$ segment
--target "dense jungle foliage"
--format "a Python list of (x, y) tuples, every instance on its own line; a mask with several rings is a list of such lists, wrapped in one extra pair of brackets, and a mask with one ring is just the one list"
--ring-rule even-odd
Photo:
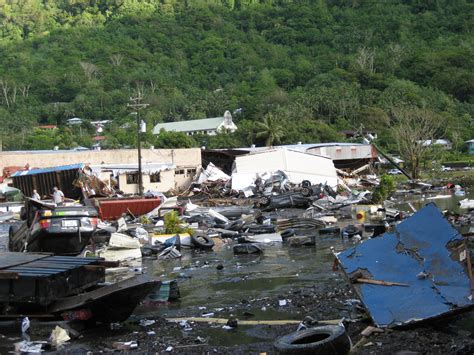
[[(473, 1), (464, 0), (160, 0), (0, 0), (0, 118), (3, 149), (44, 149), (91, 146), (95, 129), (87, 122), (93, 120), (112, 120), (103, 134), (108, 138), (101, 144), (105, 147), (136, 147), (135, 116), (130, 115), (130, 98), (141, 94), (148, 107), (139, 112), (149, 127), (143, 140), (156, 147), (188, 147), (192, 146), (225, 147), (301, 142), (308, 143), (342, 140), (341, 130), (371, 131), (377, 133), (379, 143), (393, 151), (398, 150), (391, 128), (404, 123), (396, 114), (400, 110), (421, 109), (436, 125), (433, 137), (450, 139), (455, 149), (463, 150), (465, 140), (473, 138), (474, 96)], [(188, 137), (180, 133), (166, 132), (154, 137), (150, 132), (155, 123), (222, 116), (225, 110), (230, 110), (239, 129), (233, 134)], [(83, 118), (87, 121), (79, 127), (67, 127), (66, 120), (73, 117)], [(37, 129), (37, 125), (56, 124), (57, 130)]]

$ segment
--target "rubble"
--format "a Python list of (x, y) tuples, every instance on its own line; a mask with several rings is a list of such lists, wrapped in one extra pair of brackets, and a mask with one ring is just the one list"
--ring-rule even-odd
[[(412, 182), (399, 185), (396, 191), (382, 200), (375, 200), (373, 192), (382, 180), (366, 165), (354, 171), (335, 170), (326, 157), (310, 157), (289, 151), (276, 150), (267, 153), (278, 158), (273, 162), (262, 154), (241, 157), (232, 174), (226, 174), (210, 162), (188, 189), (172, 196), (150, 191), (150, 198), (123, 198), (118, 191), (108, 190), (95, 178), (84, 173), (74, 183), (86, 193), (83, 202), (97, 209), (100, 219), (91, 241), (80, 255), (117, 262), (105, 272), (107, 285), (111, 286), (134, 273), (160, 275), (161, 283), (149, 288), (138, 311), (142, 319), (129, 318), (137, 329), (120, 322), (111, 329), (105, 350), (138, 350), (147, 352), (186, 351), (195, 347), (205, 352), (229, 350), (214, 345), (213, 338), (204, 332), (214, 323), (230, 333), (241, 332), (242, 326), (274, 326), (264, 345), (256, 351), (270, 353), (275, 350), (269, 340), (294, 332), (296, 326), (311, 328), (324, 318), (343, 319), (354, 342), (365, 339), (356, 349), (384, 349), (391, 333), (380, 329), (410, 323), (450, 313), (455, 308), (461, 310), (473, 304), (469, 296), (469, 274), (451, 266), (469, 260), (469, 250), (454, 249), (460, 238), (456, 231), (438, 224), (439, 215), (430, 215), (429, 223), (418, 226), (418, 215), (425, 213), (417, 201), (459, 199), (460, 208), (470, 209), (471, 199), (460, 199), (467, 189)], [(346, 283), (333, 270), (329, 255), (320, 250), (321, 243), (333, 243), (337, 245), (335, 250), (342, 271), (349, 276)], [(196, 295), (208, 294), (208, 299), (194, 308), (194, 313), (173, 303), (180, 298), (179, 286), (185, 283), (185, 304)], [(308, 264), (297, 265), (290, 275), (285, 269), (286, 263), (298, 264), (303, 259), (325, 264), (323, 285), (318, 285), (322, 276), (308, 271)], [(457, 227), (471, 225), (471, 215), (446, 211), (447, 218)], [(63, 313), (63, 319), (78, 321), (90, 320), (93, 314), (84, 308)], [(228, 294), (246, 285), (252, 285), (244, 299), (229, 305)], [(449, 252), (429, 241), (417, 242), (419, 237), (439, 234), (438, 242), (449, 245)], [(264, 321), (266, 313), (273, 319), (273, 312), (287, 312), (291, 321)], [(169, 313), (181, 316), (165, 318), (182, 320), (173, 327), (162, 318), (150, 316)], [(272, 273), (255, 268), (263, 260), (273, 260)], [(303, 172), (301, 161), (323, 161), (324, 170), (317, 164)], [(435, 267), (440, 261), (444, 268), (452, 271), (448, 277)], [(276, 293), (291, 279), (293, 290)], [(16, 217), (16, 213), (0, 214), (0, 222)], [(366, 312), (370, 315), (375, 326), (367, 327)], [(265, 283), (268, 287), (264, 296), (256, 297)], [(173, 332), (190, 334), (178, 341)], [(432, 257), (435, 250), (444, 252), (441, 259)], [(282, 165), (282, 155), (295, 159)], [(388, 271), (390, 265), (396, 265), (400, 273)], [(217, 307), (210, 305), (216, 299), (223, 303)], [(267, 273), (268, 285), (265, 278), (252, 278)], [(312, 316), (312, 322), (300, 320)], [(407, 201), (410, 208), (400, 206)], [(357, 295), (348, 287), (353, 285)]]

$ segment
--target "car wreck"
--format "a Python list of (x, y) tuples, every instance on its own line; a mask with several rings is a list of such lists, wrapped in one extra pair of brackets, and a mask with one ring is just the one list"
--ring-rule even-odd
[(23, 221), (10, 226), (9, 233), (9, 250), (20, 252), (48, 252), (60, 255), (79, 255), (90, 241), (97, 227), (98, 221), (98, 211), (93, 207), (84, 206), (79, 204), (72, 204), (64, 206), (56, 206), (53, 204), (31, 199), (27, 199), (21, 216)]

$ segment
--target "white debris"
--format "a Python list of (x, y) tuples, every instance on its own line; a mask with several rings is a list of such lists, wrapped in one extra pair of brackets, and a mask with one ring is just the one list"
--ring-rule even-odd
[(65, 343), (71, 339), (66, 330), (58, 326), (56, 326), (53, 330), (50, 336), (50, 341), (53, 346), (58, 347), (62, 346)]
[(140, 319), (139, 325), (144, 327), (149, 326), (155, 323), (157, 321), (153, 320), (142, 319), (141, 321)]

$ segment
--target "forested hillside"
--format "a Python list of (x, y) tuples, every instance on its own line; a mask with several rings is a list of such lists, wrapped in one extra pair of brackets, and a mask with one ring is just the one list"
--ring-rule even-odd
[[(401, 112), (416, 110), (435, 123), (434, 137), (451, 139), (456, 149), (461, 149), (465, 140), (473, 138), (474, 97), (473, 2), (465, 0), (279, 0), (42, 0), (0, 0), (0, 118), (3, 149), (50, 149), (56, 145), (60, 147), (91, 146), (94, 130), (88, 123), (72, 128), (64, 124), (68, 118), (79, 117), (88, 120), (114, 120), (106, 129), (104, 147), (136, 146), (134, 119), (127, 106), (131, 97), (141, 93), (148, 107), (140, 112), (150, 131), (154, 123), (222, 116), (225, 110), (232, 111), (239, 129), (235, 134), (187, 137), (181, 134), (163, 133), (157, 137), (148, 132), (145, 137), (147, 144), (157, 147), (183, 147), (188, 146), (231, 147), (265, 143), (269, 133), (273, 134), (273, 143), (315, 142), (341, 140), (339, 131), (348, 129), (378, 132), (379, 142), (393, 150), (398, 146), (391, 129), (404, 123)], [(53, 123), (60, 128), (49, 132), (34, 127)]]

